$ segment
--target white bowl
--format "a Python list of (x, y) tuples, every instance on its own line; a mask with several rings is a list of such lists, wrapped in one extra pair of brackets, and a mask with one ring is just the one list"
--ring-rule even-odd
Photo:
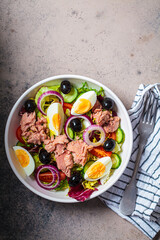
[(129, 161), (131, 155), (133, 140), (132, 129), (130, 120), (127, 112), (124, 106), (121, 101), (112, 91), (102, 84), (92, 79), (85, 77), (77, 75), (60, 75), (45, 79), (37, 83), (31, 87), (24, 93), (22, 95), (17, 101), (13, 107), (9, 115), (6, 126), (5, 133), (5, 147), (7, 156), (11, 167), (15, 174), (22, 183), (29, 189), (38, 195), (42, 197), (53, 201), (69, 203), (78, 202), (74, 199), (70, 198), (67, 194), (68, 190), (58, 192), (45, 190), (38, 186), (34, 178), (26, 176), (23, 169), (20, 166), (16, 158), (14, 153), (13, 146), (15, 146), (17, 141), (16, 136), (16, 130), (19, 125), (20, 119), (18, 114), (22, 106), (27, 98), (34, 97), (38, 89), (42, 86), (50, 86), (60, 84), (61, 80), (68, 79), (72, 84), (76, 86), (81, 86), (84, 81), (88, 82), (89, 86), (98, 89), (102, 86), (105, 91), (106, 96), (111, 98), (116, 102), (118, 116), (121, 118), (121, 126), (125, 133), (125, 141), (123, 145), (123, 150), (121, 154), (122, 162), (120, 166), (114, 173), (110, 178), (106, 184), (98, 187), (98, 191), (93, 192), (89, 199), (96, 197), (109, 189), (120, 177), (124, 171)]

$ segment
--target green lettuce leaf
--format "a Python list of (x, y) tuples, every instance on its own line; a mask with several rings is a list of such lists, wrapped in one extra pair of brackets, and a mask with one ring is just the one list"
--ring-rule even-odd
[(77, 137), (82, 140), (83, 140), (83, 130), (79, 132), (74, 132), (74, 138), (76, 141), (76, 137)]
[(87, 82), (85, 82), (81, 85), (83, 86), (77, 89), (78, 91), (78, 95), (80, 95), (86, 92), (91, 91), (95, 91), (98, 97), (98, 95), (104, 96), (104, 90), (101, 86), (99, 90), (89, 87)]
[[(35, 169), (40, 166), (43, 165), (40, 160), (39, 158), (39, 154), (37, 153), (33, 154), (32, 156), (35, 162)], [(42, 169), (42, 171), (43, 171), (43, 170)]]
[(71, 173), (78, 172), (76, 171), (81, 172), (83, 170), (83, 166), (76, 164), (75, 164), (71, 171)]
[(63, 180), (59, 183), (61, 184), (54, 190), (59, 191), (64, 190), (68, 188), (69, 186), (67, 179), (67, 178)]
[(119, 143), (118, 145), (117, 141), (115, 147), (112, 151), (115, 153), (119, 153), (122, 152), (122, 143)]

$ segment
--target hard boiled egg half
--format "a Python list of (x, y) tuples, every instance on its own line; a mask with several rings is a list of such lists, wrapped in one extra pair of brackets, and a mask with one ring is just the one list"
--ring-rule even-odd
[(97, 99), (97, 95), (96, 95), (95, 91), (89, 91), (85, 93), (80, 96), (73, 105), (72, 109), (71, 110), (71, 114), (74, 115), (79, 115), (87, 113), (88, 111), (92, 109), (92, 108), (95, 104)]
[(55, 102), (51, 104), (47, 110), (47, 116), (48, 126), (52, 134), (53, 133), (55, 135), (60, 135), (61, 132), (63, 127), (64, 121), (64, 113), (63, 108), (61, 104), (57, 102)]
[(35, 163), (30, 153), (24, 148), (20, 146), (14, 146), (13, 148), (15, 152), (17, 158), (20, 164), (24, 170), (27, 176), (30, 176), (33, 172), (35, 168)]
[(89, 181), (94, 181), (96, 180), (105, 178), (105, 176), (108, 176), (110, 172), (110, 170), (112, 166), (112, 162), (110, 157), (105, 157), (101, 158), (96, 161), (89, 167), (85, 173), (84, 178), (85, 179)]

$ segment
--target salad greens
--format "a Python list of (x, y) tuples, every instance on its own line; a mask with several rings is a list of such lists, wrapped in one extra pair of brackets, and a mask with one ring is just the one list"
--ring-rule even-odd
[(36, 153), (32, 155), (35, 162), (35, 168), (37, 168), (42, 165), (43, 165), (43, 162), (42, 164), (39, 158), (39, 155), (40, 154)]
[(67, 179), (64, 179), (63, 181), (62, 179), (59, 185), (55, 190), (57, 191), (61, 191), (67, 189), (69, 186)]
[(89, 181), (85, 180), (85, 182), (84, 180), (82, 184), (85, 190), (86, 189), (90, 189), (95, 190), (95, 186), (96, 188), (99, 184), (99, 182), (97, 180), (93, 181)]
[(95, 89), (94, 89), (90, 87), (89, 86), (87, 82), (85, 82), (81, 85), (83, 86), (77, 89), (78, 91), (78, 95), (89, 91), (95, 91), (98, 97), (98, 95), (104, 96), (104, 90), (101, 86), (99, 90)]
[[(15, 132), (18, 139), (17, 147), (23, 147), (32, 154), (35, 164), (35, 170), (34, 174), (38, 185), (47, 190), (63, 191), (69, 187), (69, 191), (68, 195), (80, 201), (83, 201), (91, 195), (93, 191), (97, 191), (96, 187), (102, 184), (100, 180), (106, 174), (105, 182), (108, 180), (115, 170), (121, 163), (120, 153), (122, 152), (122, 146), (126, 136), (120, 126), (113, 131), (105, 132), (104, 127), (107, 127), (107, 117), (102, 125), (98, 123), (94, 114), (93, 106), (97, 107), (96, 103), (100, 104), (100, 108), (97, 108), (100, 113), (99, 117), (103, 116), (103, 114), (108, 114), (109, 118), (114, 119), (112, 112), (114, 112), (113, 108), (109, 109), (105, 108), (103, 104), (106, 99), (105, 96), (104, 90), (101, 86), (98, 90), (89, 86), (87, 82), (82, 83), (81, 87), (77, 88), (72, 85), (71, 84), (68, 92), (66, 81), (68, 85), (70, 82), (66, 80), (59, 85), (51, 86), (48, 87), (44, 86), (39, 89), (35, 96), (34, 103), (36, 105), (34, 109), (35, 121), (33, 128), (28, 127), (26, 136), (21, 131), (21, 126), (19, 126), (19, 133)], [(77, 154), (80, 160), (84, 157), (85, 159), (84, 163), (75, 161), (76, 154), (67, 148), (70, 143), (75, 140), (79, 141), (80, 150)], [(108, 157), (111, 165), (108, 173), (104, 172), (100, 176), (98, 175), (101, 170), (101, 167), (97, 170), (92, 164), (99, 162), (99, 166), (102, 166), (106, 169), (107, 159), (105, 165), (101, 159), (107, 157)], [(66, 142), (62, 142), (64, 146), (59, 146), (60, 152), (56, 156), (56, 145), (52, 144), (55, 139), (61, 135), (67, 138)], [(81, 108), (83, 113), (79, 114), (78, 111), (76, 112), (73, 105), (82, 94), (86, 95), (81, 101)], [(105, 146), (111, 149), (105, 150), (104, 143), (109, 139), (115, 142), (114, 148), (107, 146)], [(80, 118), (79, 125), (81, 125), (80, 130), (74, 129), (72, 120)], [(55, 130), (59, 123), (53, 128), (55, 121), (60, 121), (63, 116), (63, 122), (60, 122), (61, 126), (61, 130), (57, 134)], [(36, 142), (36, 137), (41, 135), (40, 134), (42, 130), (43, 134), (40, 139), (40, 144)], [(88, 171), (93, 166), (93, 172), (97, 177), (90, 175)], [(28, 137), (31, 133), (34, 136), (33, 141), (28, 141)], [(85, 112), (85, 107), (89, 101), (90, 107)], [(73, 165), (69, 170), (69, 174), (67, 173), (69, 164)], [(81, 151), (83, 152), (86, 147), (87, 151), (81, 156)], [(68, 153), (67, 160), (65, 160), (65, 154)], [(68, 163), (70, 155), (72, 163)], [(34, 108), (28, 104), (28, 109)], [(53, 108), (49, 115), (50, 106)], [(34, 113), (26, 111), (28, 115)], [(89, 97), (85, 93), (90, 92)], [(46, 147), (49, 143), (51, 148)], [(33, 151), (38, 147), (38, 151)], [(50, 122), (53, 126), (49, 127)], [(48, 91), (54, 91), (52, 94)], [(58, 164), (57, 158), (60, 159)], [(56, 117), (53, 122), (54, 115)], [(85, 142), (86, 146), (82, 146)], [(62, 83), (63, 83), (63, 88), (61, 88)], [(86, 137), (86, 132), (89, 134)], [(62, 144), (57, 141), (57, 144)], [(68, 93), (63, 92), (64, 90)], [(60, 111), (58, 107), (62, 110)]]

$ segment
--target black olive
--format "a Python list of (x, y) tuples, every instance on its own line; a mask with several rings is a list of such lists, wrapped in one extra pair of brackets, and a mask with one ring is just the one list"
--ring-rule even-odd
[(67, 94), (71, 91), (71, 83), (67, 80), (65, 80), (61, 82), (60, 89), (62, 93)]
[(39, 153), (39, 158), (41, 162), (41, 163), (45, 164), (49, 164), (51, 161), (51, 157), (50, 153), (48, 153), (45, 149), (41, 149)]
[(70, 178), (68, 184), (69, 182), (69, 186), (74, 187), (80, 184), (82, 180), (82, 175), (81, 177), (80, 173), (77, 172), (77, 173), (72, 174)]
[(114, 101), (112, 99), (108, 98), (104, 98), (102, 102), (102, 105), (104, 109), (108, 110), (112, 110), (114, 106)]
[(82, 129), (82, 124), (80, 120), (81, 119), (76, 118), (74, 120), (73, 118), (70, 122), (70, 125), (71, 129), (75, 132), (80, 132)]
[(105, 142), (103, 146), (104, 150), (108, 151), (112, 151), (115, 147), (116, 143), (114, 142), (116, 141), (110, 138), (108, 138)]
[(26, 101), (24, 105), (24, 109), (25, 107), (26, 112), (30, 113), (34, 111), (36, 107), (35, 101), (30, 99)]

